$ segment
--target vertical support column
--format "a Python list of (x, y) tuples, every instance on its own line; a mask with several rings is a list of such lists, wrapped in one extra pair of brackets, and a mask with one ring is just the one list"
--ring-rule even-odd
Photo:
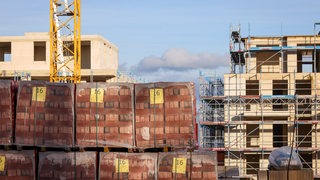
[[(314, 104), (315, 112), (315, 120), (318, 124), (318, 115), (317, 108), (318, 110), (317, 98), (317, 94), (318, 90), (317, 89), (317, 70), (318, 72), (317, 65), (317, 58), (316, 60), (317, 54), (317, 48), (316, 39), (317, 35), (316, 28), (317, 25), (320, 25), (320, 23), (314, 23), (314, 59), (314, 89), (315, 105)], [(317, 134), (318, 129), (316, 128), (318, 127), (316, 123), (315, 126), (315, 147), (318, 148), (318, 143)], [(318, 174), (318, 149), (317, 149), (316, 153), (315, 174)]]
[(81, 34), (80, 30), (81, 25), (80, 6), (80, 0), (74, 0), (69, 3), (68, 0), (60, 1), (62, 0), (50, 0), (50, 82), (73, 82), (78, 83), (81, 79)]

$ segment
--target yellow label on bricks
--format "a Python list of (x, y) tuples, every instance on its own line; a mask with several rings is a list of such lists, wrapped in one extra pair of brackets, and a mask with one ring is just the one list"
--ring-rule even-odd
[(39, 101), (44, 102), (46, 98), (46, 87), (33, 87), (32, 96), (32, 101)]
[(184, 174), (186, 173), (186, 169), (187, 159), (185, 158), (175, 158), (173, 159), (172, 172), (175, 173), (179, 173)]
[(150, 104), (160, 104), (164, 103), (163, 90), (164, 89), (157, 88), (155, 89), (150, 89)]
[(91, 88), (90, 97), (90, 102), (96, 102), (101, 103), (103, 102), (104, 94), (104, 89), (102, 88)]
[(129, 171), (129, 160), (127, 159), (115, 159), (116, 173), (128, 173)]
[(5, 169), (5, 156), (0, 156), (0, 171), (4, 171)]

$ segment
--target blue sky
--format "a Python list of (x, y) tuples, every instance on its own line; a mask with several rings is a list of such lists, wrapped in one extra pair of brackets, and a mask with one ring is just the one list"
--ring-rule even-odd
[[(82, 0), (82, 34), (100, 34), (119, 47), (119, 59), (120, 69), (134, 73), (150, 81), (193, 81), (198, 78), (199, 70), (214, 71), (219, 73), (228, 72), (228, 61), (229, 29), (231, 24), (235, 26), (241, 23), (241, 31), (243, 36), (247, 36), (249, 32), (248, 28), (250, 23), (250, 35), (282, 35), (313, 34), (313, 22), (320, 22), (320, 1), (312, 0), (282, 0), (254, 1), (244, 0), (240, 1), (230, 0), (221, 1), (207, 0)], [(1, 2), (0, 35), (22, 35), (26, 32), (43, 32), (49, 30), (49, 0), (35, 0), (31, 1), (15, 0)]]

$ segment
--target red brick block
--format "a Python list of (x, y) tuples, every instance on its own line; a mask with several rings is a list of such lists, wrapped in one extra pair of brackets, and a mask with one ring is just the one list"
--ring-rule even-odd
[(0, 125), (1, 123), (0, 132), (0, 144), (9, 144), (13, 143), (13, 138), (14, 108), (14, 99), (13, 82), (8, 80), (0, 80), (0, 98), (1, 96), (0, 105)]
[(195, 109), (195, 92), (193, 83), (152, 83), (148, 84), (135, 84), (135, 117), (136, 141), (137, 147), (147, 148), (164, 147), (184, 147), (192, 145), (196, 145), (197, 138), (195, 126), (196, 122)]
[(115, 147), (134, 147), (134, 131), (133, 133), (134, 117), (133, 91), (134, 89), (133, 84), (123, 83), (83, 83), (77, 84), (76, 91), (76, 145), (84, 147), (104, 146)]
[[(38, 81), (29, 81), (27, 82), (18, 82), (17, 103), (16, 131), (15, 129), (16, 144), (23, 145), (36, 145), (57, 147), (62, 146), (74, 146), (74, 113), (73, 115), (74, 107), (74, 85), (70, 84), (54, 83)], [(34, 91), (36, 87), (39, 91)]]
[(99, 170), (100, 180), (126, 179), (133, 180), (152, 179), (156, 179), (157, 155), (156, 153), (114, 153), (116, 152), (108, 153), (100, 152), (100, 159)]
[(217, 163), (216, 152), (207, 152), (173, 152), (159, 153), (158, 164), (158, 180), (164, 180), (175, 179), (182, 180), (186, 179), (201, 180), (218, 179), (217, 172)]
[(36, 166), (35, 161), (35, 152), (33, 151), (0, 151), (0, 166), (4, 165), (4, 169), (0, 169), (0, 179), (3, 180), (21, 179), (26, 180), (34, 180), (36, 179), (35, 170)]
[(38, 175), (39, 179), (81, 179), (85, 180), (90, 179), (96, 179), (97, 175), (96, 174), (96, 152), (71, 152), (67, 153), (63, 152), (39, 152), (39, 164)]

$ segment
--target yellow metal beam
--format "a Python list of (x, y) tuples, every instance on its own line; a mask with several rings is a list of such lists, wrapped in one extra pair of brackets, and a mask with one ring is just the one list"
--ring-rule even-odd
[(50, 82), (72, 82), (77, 83), (81, 81), (81, 0), (50, 0)]

